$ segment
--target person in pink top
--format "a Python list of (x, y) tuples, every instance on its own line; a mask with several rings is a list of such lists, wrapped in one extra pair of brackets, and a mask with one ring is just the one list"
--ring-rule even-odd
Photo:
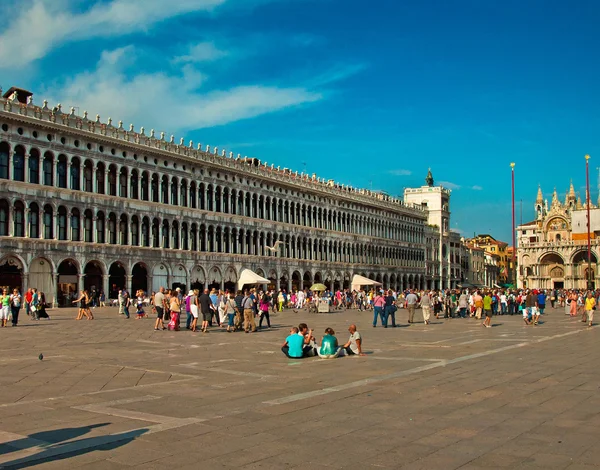
[(381, 326), (387, 327), (386, 320), (384, 312), (385, 302), (385, 298), (382, 292), (378, 290), (373, 300), (374, 312), (373, 323), (373, 327), (376, 327), (378, 316), (381, 320)]

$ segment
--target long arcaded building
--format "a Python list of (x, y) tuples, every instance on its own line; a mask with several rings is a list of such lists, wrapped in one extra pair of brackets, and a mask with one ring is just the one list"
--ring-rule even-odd
[(353, 274), (361, 274), (381, 281), (387, 288), (426, 287), (424, 232), (427, 221), (427, 208), (407, 206), (401, 200), (367, 190), (353, 188), (251, 159), (237, 157), (215, 148), (188, 145), (148, 132), (93, 118), (62, 111), (61, 106), (35, 105), (30, 92), (12, 87), (0, 100), (0, 286), (35, 287), (45, 292), (48, 302), (64, 306), (72, 294), (84, 288), (102, 289), (111, 297), (118, 288), (155, 290), (162, 286), (233, 288), (241, 269), (248, 268), (270, 279), (272, 287), (289, 289), (306, 287), (321, 281), (331, 288), (348, 288)]

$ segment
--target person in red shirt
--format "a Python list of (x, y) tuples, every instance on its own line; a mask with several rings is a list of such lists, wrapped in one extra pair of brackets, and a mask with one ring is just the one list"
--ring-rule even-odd
[(32, 290), (30, 287), (25, 294), (24, 299), (25, 297), (25, 310), (28, 316), (29, 315), (31, 314), (30, 308), (30, 305), (32, 301), (33, 297)]

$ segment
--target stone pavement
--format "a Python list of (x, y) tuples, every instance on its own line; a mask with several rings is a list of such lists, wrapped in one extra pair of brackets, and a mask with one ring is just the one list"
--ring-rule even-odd
[[(434, 320), (428, 327), (422, 323), (406, 326), (406, 310), (399, 311), (403, 328), (371, 328), (372, 313), (352, 311), (321, 315), (287, 311), (272, 318), (275, 328), (254, 334), (228, 333), (215, 327), (210, 333), (153, 331), (153, 319), (126, 320), (112, 308), (95, 309), (96, 321), (74, 321), (75, 309), (49, 311), (53, 319), (34, 322), (25, 317), (20, 327), (0, 329), (0, 468), (85, 469), (264, 469), (319, 468), (369, 469), (380, 468), (425, 469), (487, 469), (494, 468), (583, 469), (600, 468), (600, 396), (598, 328), (588, 328), (558, 310), (550, 310), (541, 326), (524, 326), (519, 317), (494, 317), (493, 328), (486, 329), (473, 319)], [(354, 321), (363, 335), (367, 357), (288, 360), (279, 349), (291, 325), (306, 321), (320, 337), (326, 326), (334, 328), (341, 343), (347, 339), (347, 326)]]

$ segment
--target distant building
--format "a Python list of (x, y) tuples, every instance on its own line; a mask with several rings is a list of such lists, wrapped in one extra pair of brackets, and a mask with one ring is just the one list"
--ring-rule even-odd
[(598, 285), (597, 257), (600, 244), (600, 208), (591, 204), (590, 216), (591, 260), (588, 264), (587, 237), (587, 212), (581, 198), (577, 197), (572, 182), (563, 203), (560, 202), (555, 189), (550, 206), (544, 198), (539, 187), (535, 205), (536, 219), (517, 227), (517, 243), (518, 287), (558, 288), (586, 288), (588, 279), (592, 281), (593, 286)]
[(492, 236), (488, 234), (481, 234), (469, 239), (466, 242), (482, 249), (487, 253), (494, 256), (494, 261), (497, 265), (498, 273), (497, 277), (498, 285), (509, 284), (512, 278), (510, 270), (510, 260), (508, 243), (497, 240)]
[(404, 193), (404, 205), (419, 207), (426, 211), (428, 218), (424, 233), (425, 239), (425, 263), (426, 267), (425, 280), (427, 289), (454, 288), (460, 283), (465, 281), (465, 274), (463, 259), (466, 253), (462, 244), (460, 234), (450, 230), (450, 201), (451, 191), (443, 186), (435, 186), (433, 176), (430, 169), (425, 180), (427, 185), (416, 188), (405, 188)]

